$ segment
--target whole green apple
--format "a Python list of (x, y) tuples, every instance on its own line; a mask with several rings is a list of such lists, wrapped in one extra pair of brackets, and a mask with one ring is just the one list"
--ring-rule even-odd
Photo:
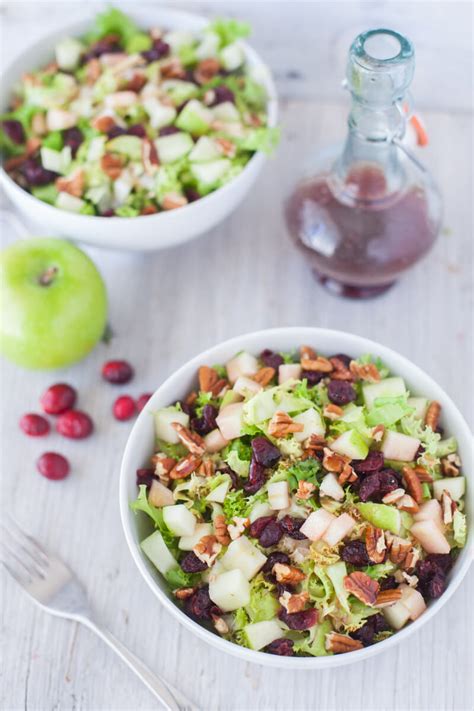
[(104, 333), (107, 314), (107, 299), (105, 285), (96, 267), (87, 255), (71, 243), (53, 238), (33, 238), (15, 242), (0, 253), (0, 352), (18, 365), (34, 369), (49, 369), (63, 367), (81, 359), (88, 354)]

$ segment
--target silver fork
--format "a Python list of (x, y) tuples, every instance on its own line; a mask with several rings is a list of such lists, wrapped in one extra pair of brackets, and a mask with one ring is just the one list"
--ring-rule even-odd
[[(170, 684), (160, 679), (107, 630), (97, 624), (93, 617), (85, 592), (75, 577), (62, 561), (46, 552), (33, 537), (23, 532), (15, 521), (9, 516), (2, 521), (0, 544), (1, 553), (0, 560), (9, 573), (35, 603), (48, 612), (54, 615), (79, 622), (93, 631), (110, 646), (144, 683), (160, 702), (167, 711), (179, 711), (183, 709), (194, 711), (199, 710)], [(8, 517), (8, 525), (4, 520)]]

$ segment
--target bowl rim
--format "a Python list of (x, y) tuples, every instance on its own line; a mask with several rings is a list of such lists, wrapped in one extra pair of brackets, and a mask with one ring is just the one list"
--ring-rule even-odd
[[(195, 201), (187, 204), (176, 211), (161, 212), (149, 215), (139, 215), (132, 217), (123, 217), (116, 215), (106, 219), (112, 224), (117, 221), (133, 221), (140, 219), (157, 220), (160, 216), (164, 222), (164, 215), (169, 216), (178, 213), (191, 218), (197, 207), (209, 206), (216, 195), (227, 192), (237, 183), (242, 182), (251, 168), (257, 169), (267, 156), (260, 151), (256, 151), (238, 175), (226, 184)], [(54, 52), (54, 39), (65, 34), (76, 37), (81, 28), (85, 29), (93, 20), (94, 14), (86, 19), (62, 25), (51, 32), (42, 33), (34, 42), (15, 54), (1, 73), (3, 80), (11, 74), (17, 63), (21, 63), (26, 54), (39, 49), (50, 40)], [(46, 213), (54, 214), (61, 213), (68, 217), (80, 218), (83, 225), (99, 225), (104, 218), (98, 215), (83, 215), (79, 213), (71, 213), (41, 200), (22, 188), (13, 180), (0, 161), (0, 182), (4, 181), (9, 190), (25, 200), (33, 210), (39, 202)], [(272, 128), (277, 126), (278, 114), (278, 107), (276, 87), (270, 68), (255, 49), (243, 39), (239, 41), (247, 58), (264, 72), (262, 81), (268, 93), (267, 108), (267, 125)], [(174, 9), (170, 7), (158, 7), (147, 9), (129, 9), (126, 14), (138, 19), (152, 13), (156, 13), (157, 19), (164, 16), (174, 26), (175, 21), (178, 26), (180, 20), (195, 24), (196, 31), (207, 26), (213, 18), (195, 13)], [(13, 85), (8, 83), (4, 93), (11, 95)]]
[[(454, 568), (447, 589), (440, 598), (431, 602), (423, 615), (388, 638), (374, 645), (349, 653), (324, 657), (282, 657), (242, 647), (211, 632), (188, 616), (168, 598), (156, 583), (145, 564), (133, 524), (133, 515), (129, 507), (128, 482), (136, 437), (148, 414), (145, 407), (134, 424), (127, 441), (122, 460), (119, 487), (120, 512), (123, 530), (131, 555), (141, 574), (162, 605), (186, 628), (217, 649), (237, 657), (244, 661), (256, 663), (261, 665), (289, 669), (324, 669), (358, 662), (390, 649), (422, 627), (444, 606), (459, 586), (472, 562), (471, 550), (473, 537), (470, 525), (468, 529), (468, 539), (462, 551), (462, 560), (458, 560)], [(396, 362), (399, 374), (412, 380), (421, 380), (436, 392), (441, 404), (450, 408), (450, 417), (456, 420), (456, 432), (467, 441), (472, 439), (470, 428), (455, 404), (436, 381), (418, 366), (396, 351), (373, 340), (345, 331), (315, 327), (295, 326), (248, 332), (215, 344), (189, 360), (167, 377), (154, 393), (150, 401), (158, 400), (162, 392), (177, 386), (183, 376), (196, 372), (199, 365), (212, 362), (216, 351), (226, 349), (242, 350), (242, 342), (251, 339), (260, 342), (260, 346), (264, 347), (265, 338), (294, 336), (295, 348), (299, 343), (310, 342), (332, 337), (340, 340), (344, 348), (360, 347), (361, 352), (374, 352), (383, 359)], [(161, 408), (173, 400), (166, 396), (167, 403), (160, 403)], [(472, 490), (467, 493), (471, 499)]]

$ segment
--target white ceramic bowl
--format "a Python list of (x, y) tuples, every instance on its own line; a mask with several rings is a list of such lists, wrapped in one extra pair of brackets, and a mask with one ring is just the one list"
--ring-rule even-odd
[[(344, 352), (356, 357), (369, 352), (380, 356), (393, 372), (403, 377), (412, 393), (426, 396), (442, 404), (442, 419), (446, 432), (456, 436), (465, 474), (469, 477), (472, 470), (472, 437), (466, 422), (448, 395), (424, 372), (405, 358), (388, 348), (367, 339), (347, 333), (324, 329), (295, 327), (259, 331), (234, 338), (218, 345), (197, 356), (180, 368), (160, 386), (138, 418), (130, 435), (123, 458), (120, 481), (120, 502), (122, 523), (129, 548), (140, 572), (158, 599), (184, 626), (217, 649), (234, 655), (245, 661), (250, 661), (265, 665), (289, 669), (323, 669), (360, 661), (393, 647), (419, 629), (434, 616), (449, 599), (461, 582), (470, 564), (470, 546), (472, 539), (472, 531), (450, 575), (447, 590), (438, 600), (432, 602), (422, 616), (389, 638), (370, 647), (350, 653), (325, 657), (283, 657), (250, 650), (225, 640), (186, 616), (173, 600), (162, 577), (141, 551), (139, 544), (144, 534), (145, 516), (137, 516), (129, 509), (129, 503), (137, 497), (136, 468), (147, 466), (154, 447), (154, 423), (150, 413), (183, 397), (196, 386), (198, 366), (205, 364), (210, 365), (224, 362), (243, 349), (258, 355), (265, 347), (278, 351), (290, 351), (303, 344), (311, 345), (324, 354)], [(472, 488), (469, 486), (466, 508), (472, 528)]]
[[(228, 216), (244, 198), (254, 183), (265, 161), (264, 153), (255, 153), (239, 176), (218, 190), (182, 208), (152, 215), (132, 218), (85, 216), (58, 209), (39, 200), (16, 184), (0, 166), (0, 181), (8, 195), (23, 215), (25, 222), (39, 233), (75, 239), (100, 247), (139, 251), (153, 251), (177, 245), (192, 239), (209, 230)], [(91, 26), (92, 19), (66, 27), (44, 38), (20, 54), (4, 72), (4, 79), (0, 87), (0, 107), (5, 111), (11, 96), (12, 88), (24, 73), (47, 63), (51, 58), (57, 41), (67, 35), (80, 36)], [(129, 13), (140, 27), (160, 26), (165, 28), (198, 31), (208, 24), (208, 20), (196, 15), (159, 7), (149, 8)], [(256, 72), (268, 95), (268, 126), (275, 126), (277, 119), (276, 91), (269, 70), (254, 50), (243, 42), (248, 64)]]

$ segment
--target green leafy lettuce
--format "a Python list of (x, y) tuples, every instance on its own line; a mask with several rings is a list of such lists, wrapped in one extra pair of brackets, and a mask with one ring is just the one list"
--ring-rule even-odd
[(211, 23), (208, 30), (214, 32), (219, 37), (220, 43), (220, 49), (230, 44), (239, 39), (247, 37), (250, 33), (250, 25), (246, 22), (239, 21), (235, 19), (224, 19), (218, 18)]
[(467, 537), (467, 529), (466, 516), (460, 510), (456, 510), (453, 515), (453, 534), (455, 543), (457, 547), (461, 548), (465, 545)]
[(294, 641), (293, 650), (298, 654), (316, 656), (327, 656), (333, 654), (327, 651), (325, 645), (326, 637), (332, 630), (331, 623), (327, 620), (325, 620), (319, 624), (312, 627), (309, 631), (309, 635), (303, 638), (304, 639)]
[(153, 521), (155, 526), (160, 532), (165, 543), (172, 552), (176, 552), (176, 539), (164, 522), (163, 517), (163, 510), (150, 504), (147, 497), (147, 487), (144, 485), (140, 485), (137, 499), (130, 504), (130, 508), (136, 513), (140, 511), (148, 515)]
[(252, 623), (264, 621), (273, 619), (276, 615), (279, 608), (279, 604), (274, 594), (275, 589), (275, 585), (264, 578), (263, 574), (259, 574), (251, 581), (250, 598), (250, 602), (245, 609)]

